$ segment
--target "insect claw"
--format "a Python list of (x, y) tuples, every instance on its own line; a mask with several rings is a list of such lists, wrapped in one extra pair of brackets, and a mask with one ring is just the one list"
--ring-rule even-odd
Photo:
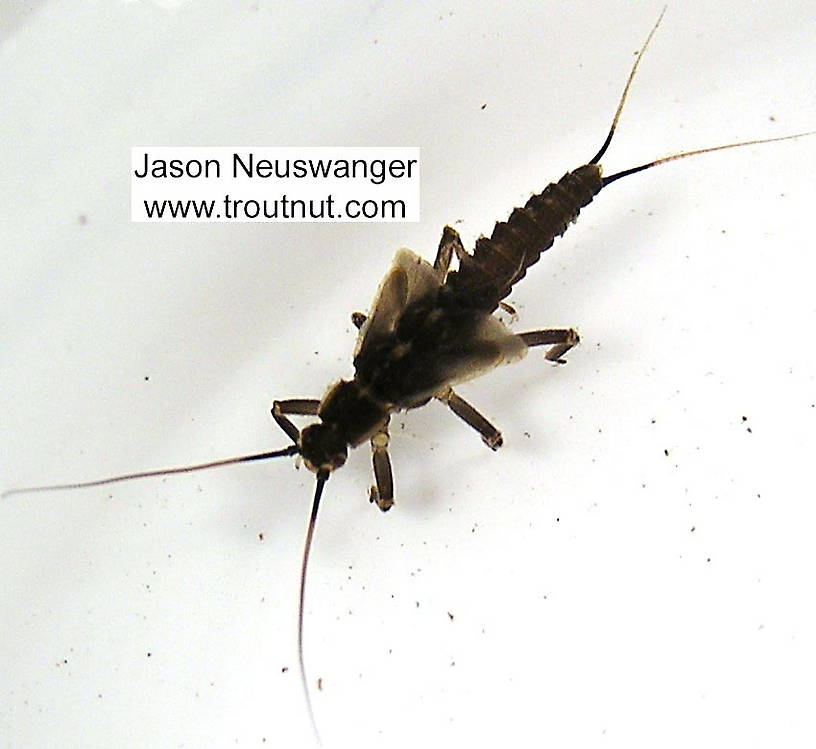
[(394, 504), (394, 499), (385, 499), (381, 497), (377, 487), (372, 485), (369, 492), (369, 499), (370, 503), (375, 503), (382, 512), (387, 512)]
[(510, 317), (507, 324), (511, 326), (518, 321), (518, 315), (516, 310), (513, 306), (503, 301), (499, 301), (499, 307), (507, 313)]
[(498, 450), (503, 444), (503, 436), (499, 433), (495, 433), (497, 434), (482, 437), (483, 441), (488, 447), (494, 451)]
[(574, 329), (568, 329), (565, 333), (565, 340), (551, 347), (545, 355), (545, 359), (553, 362), (557, 364), (566, 364), (566, 360), (562, 356), (581, 341), (578, 334)]

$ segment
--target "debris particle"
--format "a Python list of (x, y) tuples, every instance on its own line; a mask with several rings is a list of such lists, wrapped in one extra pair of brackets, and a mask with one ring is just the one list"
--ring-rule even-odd
[(450, 620), (452, 621), (454, 620), (454, 616), (451, 612), (447, 612), (447, 614)]
[(319, 691), (322, 691), (322, 677), (319, 677), (317, 680), (317, 687)]

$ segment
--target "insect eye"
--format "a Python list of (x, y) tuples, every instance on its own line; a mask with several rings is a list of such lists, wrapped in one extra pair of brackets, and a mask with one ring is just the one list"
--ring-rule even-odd
[(323, 423), (317, 423), (308, 426), (303, 429), (300, 436), (300, 453), (307, 467), (314, 472), (322, 470), (333, 471), (346, 463), (348, 448), (346, 442), (340, 437), (335, 429)]

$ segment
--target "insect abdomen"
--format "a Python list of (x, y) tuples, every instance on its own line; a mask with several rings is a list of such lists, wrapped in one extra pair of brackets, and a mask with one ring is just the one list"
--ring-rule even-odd
[(589, 203), (603, 186), (600, 165), (589, 164), (567, 173), (556, 183), (549, 184), (542, 192), (531, 197), (523, 208), (516, 208), (506, 222), (497, 222), (490, 238), (482, 237), (477, 240), (473, 254), (460, 258), (459, 270), (449, 273), (445, 284), (462, 303), (489, 311), (495, 310), (499, 302), (509, 294), (513, 285), (525, 276), (527, 268), (537, 262), (542, 252), (548, 249), (578, 216), (581, 209)]

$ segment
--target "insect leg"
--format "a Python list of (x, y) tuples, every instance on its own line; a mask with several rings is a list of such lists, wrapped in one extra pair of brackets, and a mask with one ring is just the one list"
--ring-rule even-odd
[(566, 352), (579, 343), (580, 339), (578, 333), (573, 328), (568, 329), (546, 329), (527, 332), (518, 335), (528, 347), (543, 345), (552, 345), (545, 355), (545, 359), (561, 364), (565, 363), (563, 356)]
[(460, 260), (462, 256), (467, 254), (459, 236), (458, 232), (449, 226), (445, 226), (443, 232), (434, 264), (434, 268), (443, 280), (447, 275), (453, 254), (455, 253)]
[[(443, 233), (439, 245), (436, 258), (434, 262), (434, 269), (436, 270), (441, 282), (444, 282), (448, 272), (453, 255), (454, 253), (461, 261), (461, 258), (468, 255), (462, 243), (458, 232), (449, 226), (444, 226)], [(366, 321), (367, 317), (364, 313), (358, 312), (353, 312), (351, 316), (351, 320), (355, 327), (360, 330)]]
[(390, 509), (393, 504), (393, 478), (388, 448), (390, 439), (387, 424), (379, 432), (372, 437), (370, 441), (372, 453), (372, 458), (375, 481), (370, 490), (370, 501), (375, 503), (384, 512)]
[(503, 301), (499, 301), (499, 307), (511, 316), (511, 322), (517, 320), (518, 316), (516, 309), (511, 305)]
[(274, 419), (278, 425), (289, 437), (293, 442), (297, 443), (300, 435), (300, 430), (287, 417), (287, 415), (297, 415), (316, 416), (320, 401), (315, 399), (288, 399), (282, 401), (274, 400), (271, 412)]
[(453, 412), (480, 434), (484, 443), (493, 450), (498, 449), (503, 443), (503, 439), (499, 430), (494, 426), (480, 413), (452, 390), (448, 388), (443, 394), (436, 396), (439, 400), (448, 405)]

